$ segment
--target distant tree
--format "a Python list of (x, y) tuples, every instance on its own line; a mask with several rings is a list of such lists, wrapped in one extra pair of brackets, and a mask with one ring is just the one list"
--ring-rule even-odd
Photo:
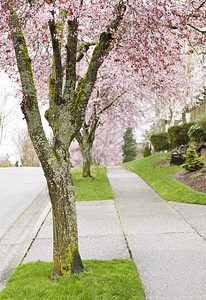
[(14, 117), (14, 112), (13, 114), (14, 106), (9, 105), (11, 106), (9, 108), (8, 101), (12, 96), (12, 94), (6, 89), (4, 89), (0, 91), (0, 145), (1, 145), (3, 138), (3, 132), (5, 135), (5, 129), (8, 124), (9, 123), (13, 121)]
[(114, 120), (110, 122), (109, 120), (103, 125), (105, 126), (99, 126), (98, 130), (97, 128), (96, 136), (93, 147), (92, 159), (94, 164), (100, 164), (106, 166), (117, 165), (115, 164), (121, 163), (122, 159), (122, 146), (123, 130), (121, 125), (120, 122)]
[[(91, 155), (90, 159), (94, 165), (100, 165), (109, 166), (121, 163), (122, 159), (122, 146), (123, 130), (121, 124), (113, 119), (114, 120), (107, 120), (103, 126), (99, 126), (95, 132), (95, 138), (92, 147)], [(73, 141), (70, 147), (71, 160), (72, 166), (83, 165), (83, 153), (80, 148), (78, 141)]]
[(123, 162), (126, 162), (131, 161), (135, 159), (137, 154), (137, 145), (136, 141), (133, 136), (133, 132), (132, 128), (127, 128), (125, 131), (123, 138), (124, 143), (123, 144), (122, 148), (123, 152)]
[(20, 157), (21, 165), (24, 166), (38, 167), (40, 166), (40, 162), (34, 148), (32, 143), (28, 132), (26, 129), (22, 129), (17, 135), (14, 142), (17, 148), (18, 153)]
[(6, 167), (11, 166), (10, 158), (8, 153), (5, 154), (7, 155), (2, 155), (0, 159), (0, 167)]

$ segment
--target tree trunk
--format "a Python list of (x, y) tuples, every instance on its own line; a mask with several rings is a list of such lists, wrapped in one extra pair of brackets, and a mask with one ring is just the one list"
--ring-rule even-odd
[(83, 164), (82, 177), (93, 177), (91, 176), (91, 172), (90, 168), (91, 164), (90, 161), (83, 161)]
[(48, 180), (48, 184), (49, 192), (52, 204), (53, 220), (53, 276), (59, 276), (67, 274), (78, 273), (83, 272), (84, 268), (79, 254), (78, 243), (77, 220), (75, 200), (74, 190), (72, 176), (68, 170), (67, 173), (61, 172), (58, 168), (58, 173), (55, 174), (54, 180), (50, 179)]
[(85, 177), (92, 177), (91, 174), (91, 169), (90, 169), (92, 162), (92, 145), (88, 143), (84, 143), (83, 147), (81, 147), (81, 150), (83, 158), (83, 167), (82, 176)]
[[(6, 8), (10, 11), (9, 26), (15, 52), (16, 59), (21, 81), (23, 98), (21, 104), (21, 109), (25, 117), (31, 139), (42, 165), (47, 182), (52, 205), (54, 234), (53, 239), (53, 276), (75, 273), (83, 271), (83, 267), (79, 253), (78, 246), (77, 222), (74, 191), (72, 177), (70, 171), (69, 155), (68, 150), (72, 140), (80, 129), (85, 119), (85, 115), (88, 102), (92, 93), (97, 76), (98, 71), (104, 61), (104, 57), (108, 50), (113, 39), (112, 32), (117, 29), (123, 18), (125, 10), (124, 5), (120, 3), (116, 9), (118, 13), (116, 17), (107, 27), (107, 31), (102, 33), (97, 44), (94, 49), (87, 71), (84, 77), (80, 80), (76, 87), (76, 78), (77, 35), (78, 23), (76, 19), (67, 22), (66, 68), (65, 82), (63, 91), (64, 74), (63, 59), (61, 52), (62, 42), (63, 38), (55, 39), (60, 29), (64, 29), (64, 20), (66, 16), (66, 11), (62, 9), (63, 14), (58, 22), (53, 18), (49, 20), (49, 24), (53, 53), (52, 74), (51, 72), (49, 87), (49, 108), (46, 113), (47, 119), (53, 131), (53, 146), (49, 145), (46, 135), (43, 128), (38, 102), (37, 93), (33, 77), (32, 67), (27, 45), (17, 13), (13, 8), (12, 1), (8, 1)], [(91, 155), (89, 161), (91, 164)], [(51, 12), (53, 16), (55, 12)]]

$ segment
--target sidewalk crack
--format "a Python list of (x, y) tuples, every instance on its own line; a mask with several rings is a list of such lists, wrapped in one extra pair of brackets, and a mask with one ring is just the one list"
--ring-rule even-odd
[(126, 234), (124, 230), (124, 229), (120, 215), (118, 207), (116, 202), (114, 198), (114, 202), (118, 217), (120, 225), (125, 241), (127, 249), (129, 253), (131, 259), (133, 260), (133, 258), (131, 250), (129, 246), (128, 240), (127, 239)]

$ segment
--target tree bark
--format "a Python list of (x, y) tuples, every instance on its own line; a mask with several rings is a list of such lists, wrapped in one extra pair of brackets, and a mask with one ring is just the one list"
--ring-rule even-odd
[(92, 177), (91, 172), (92, 156), (92, 145), (88, 144), (85, 146), (87, 147), (81, 148), (81, 150), (83, 158), (83, 165), (82, 176), (85, 177)]
[(70, 274), (83, 271), (83, 265), (79, 253), (78, 246), (77, 223), (74, 191), (72, 177), (70, 169), (69, 152), (68, 152), (70, 140), (72, 140), (72, 130), (67, 129), (70, 134), (65, 136), (64, 131), (64, 123), (61, 119), (63, 118), (68, 119), (67, 115), (64, 108), (59, 111), (60, 121), (59, 130), (61, 139), (56, 138), (56, 143), (54, 148), (50, 147), (45, 134), (42, 124), (38, 104), (36, 90), (33, 78), (33, 73), (25, 39), (21, 27), (17, 14), (11, 10), (11, 33), (16, 56), (17, 63), (21, 79), (23, 98), (21, 105), (22, 111), (26, 119), (31, 139), (42, 165), (47, 182), (53, 211), (53, 225), (54, 229), (53, 236), (54, 241), (53, 254), (53, 273), (55, 276), (59, 275)]
[(57, 174), (56, 172), (53, 179), (47, 180), (48, 184), (50, 198), (52, 203), (53, 223), (53, 275), (56, 276), (83, 272), (84, 268), (80, 256), (78, 246), (77, 218), (76, 211), (75, 197), (72, 177), (70, 172), (59, 166)]
[(92, 177), (91, 172), (92, 156), (92, 150), (94, 139), (95, 130), (96, 128), (93, 130), (92, 131), (86, 123), (86, 121), (83, 125), (83, 130), (76, 135), (76, 140), (78, 141), (81, 151), (83, 160), (83, 164), (82, 177)]

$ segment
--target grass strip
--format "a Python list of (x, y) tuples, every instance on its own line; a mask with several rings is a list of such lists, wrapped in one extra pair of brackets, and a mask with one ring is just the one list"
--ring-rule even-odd
[(172, 166), (165, 168), (154, 168), (153, 165), (156, 162), (160, 161), (161, 157), (161, 154), (156, 154), (139, 160), (128, 162), (121, 165), (125, 167), (139, 175), (143, 179), (163, 197), (167, 201), (181, 202), (185, 203), (198, 204), (206, 204), (206, 194), (195, 191), (189, 187), (173, 178), (173, 174), (183, 168), (180, 166)]
[(88, 177), (86, 178), (82, 177), (82, 169), (81, 167), (77, 167), (73, 169), (72, 174), (73, 175), (75, 192), (77, 201), (82, 201), (103, 200), (109, 200), (107, 199), (113, 200), (114, 196), (108, 179), (106, 173), (106, 168), (102, 166), (91, 166), (91, 171), (92, 177)]
[(116, 299), (120, 300), (131, 299), (145, 299), (143, 290), (140, 279), (139, 279), (136, 267), (132, 260), (119, 260), (103, 261), (94, 260), (88, 261), (84, 261), (84, 265), (87, 271), (78, 275), (76, 274), (68, 276), (58, 277), (53, 280), (48, 279), (52, 272), (52, 263), (39, 262), (24, 264), (16, 268), (14, 272), (9, 279), (5, 288), (0, 295), (1, 300), (9, 299), (10, 300), (39, 300), (69, 299), (74, 300), (107, 300)]

